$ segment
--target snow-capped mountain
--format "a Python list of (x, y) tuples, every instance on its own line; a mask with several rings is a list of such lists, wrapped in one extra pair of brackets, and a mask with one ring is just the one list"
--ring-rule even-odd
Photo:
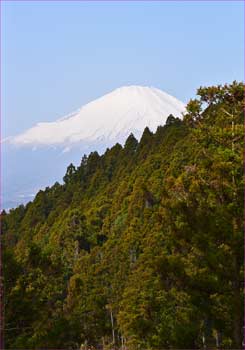
[(167, 118), (170, 114), (181, 118), (185, 108), (184, 104), (172, 96), (156, 88), (140, 86), (126, 86), (117, 89), (85, 105), (77, 111), (54, 122), (42, 122), (27, 130), (23, 133), (13, 137), (9, 137), (4, 143), (3, 152), (3, 188), (4, 192), (3, 207), (15, 206), (20, 203), (28, 201), (39, 189), (52, 184), (56, 180), (61, 181), (67, 166), (72, 162), (78, 165), (84, 153), (88, 154), (90, 152), (96, 150), (100, 153), (118, 142), (123, 144), (130, 133), (134, 133), (135, 137), (139, 139), (147, 125), (154, 132), (159, 125), (164, 125)]
[(139, 86), (129, 86), (116, 89), (112, 92), (85, 105), (76, 112), (69, 115), (54, 122), (39, 123), (30, 129), (12, 139), (13, 143), (19, 145), (64, 145), (68, 147), (83, 141), (94, 142), (104, 140), (107, 144), (119, 140), (123, 143), (130, 132), (134, 132), (139, 138), (146, 125), (154, 132), (158, 125), (164, 124), (170, 113), (179, 118), (184, 110), (184, 104), (173, 97), (158, 89)]

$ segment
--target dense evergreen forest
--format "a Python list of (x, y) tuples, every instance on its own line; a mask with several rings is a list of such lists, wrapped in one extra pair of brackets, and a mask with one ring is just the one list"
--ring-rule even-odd
[(51, 187), (39, 192), (32, 202), (1, 214), (4, 273), (5, 325), (5, 347), (19, 349), (57, 348), (70, 349), (91, 346), (95, 348), (154, 349), (242, 348), (243, 326), (243, 124), (244, 90), (243, 83), (234, 82), (229, 85), (198, 88), (196, 99), (189, 101), (183, 121), (170, 115), (165, 126), (159, 126), (155, 134), (146, 128), (139, 142), (131, 133), (123, 147), (117, 144), (102, 155), (95, 152), (82, 158), (80, 166), (76, 167), (71, 164), (67, 169), (63, 184), (56, 183)]

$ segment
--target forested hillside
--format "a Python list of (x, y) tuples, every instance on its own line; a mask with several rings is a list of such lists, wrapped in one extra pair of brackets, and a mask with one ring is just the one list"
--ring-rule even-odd
[(154, 135), (147, 127), (139, 143), (131, 133), (123, 147), (117, 144), (100, 156), (96, 151), (82, 158), (80, 166), (75, 167), (71, 164), (67, 169), (63, 184), (56, 183), (51, 187), (39, 192), (33, 202), (1, 214), (4, 273), (5, 313), (5, 347), (18, 349), (57, 348), (64, 349), (91, 346), (108, 348), (149, 349), (238, 348), (242, 348), (243, 320), (243, 122), (244, 88), (242, 83), (234, 82), (228, 85), (198, 89), (196, 99), (189, 102), (183, 121), (170, 115), (165, 126), (159, 126)]

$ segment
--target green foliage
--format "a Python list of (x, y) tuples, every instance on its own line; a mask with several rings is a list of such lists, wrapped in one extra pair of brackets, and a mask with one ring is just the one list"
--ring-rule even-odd
[(4, 253), (5, 309), (5, 347), (22, 349), (53, 348), (79, 348), (81, 344), (109, 347), (126, 345), (129, 349), (192, 348), (242, 348), (243, 293), (243, 126), (244, 88), (242, 83), (233, 82), (229, 85), (199, 88), (197, 99), (189, 101), (183, 122), (170, 114), (165, 126), (159, 126), (155, 134), (146, 128), (139, 143), (131, 133), (124, 146), (117, 144), (101, 156), (96, 152), (82, 158), (81, 164), (76, 168), (71, 164), (68, 168), (62, 185), (58, 184), (39, 192), (33, 202), (1, 214), (1, 224)]

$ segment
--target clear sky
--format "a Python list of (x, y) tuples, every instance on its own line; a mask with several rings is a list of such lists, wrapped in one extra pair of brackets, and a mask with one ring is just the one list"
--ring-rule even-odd
[(2, 137), (14, 135), (41, 121), (52, 121), (69, 113), (86, 103), (118, 87), (125, 85), (144, 85), (158, 87), (185, 102), (195, 95), (196, 89), (201, 85), (210, 85), (244, 79), (244, 18), (243, 2), (232, 1), (213, 1), (111, 2), (48, 2), (34, 1), (2, 2), (2, 36), (1, 40), (2, 66)]

